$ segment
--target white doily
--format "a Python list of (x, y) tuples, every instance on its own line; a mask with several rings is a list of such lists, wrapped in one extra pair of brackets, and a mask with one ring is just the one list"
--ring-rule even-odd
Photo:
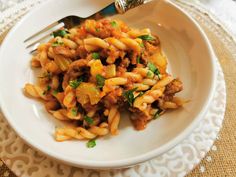
[[(1, 12), (0, 21), (0, 36), (5, 32), (9, 30), (24, 14), (34, 7), (40, 3), (47, 1), (45, 0), (18, 0), (18, 2), (15, 1), (17, 0), (0, 0), (1, 6), (0, 8)], [(7, 9), (8, 5), (12, 7)], [(2, 1), (7, 1), (5, 2), (1, 2)]]
[[(221, 127), (224, 116), (226, 101), (226, 91), (224, 78), (221, 67), (218, 63), (218, 73), (217, 84), (215, 94), (207, 113), (192, 134), (190, 135), (183, 141), (175, 147), (162, 155), (154, 159), (134, 167), (120, 170), (103, 171), (82, 169), (69, 166), (58, 162), (45, 156), (26, 145), (23, 140), (20, 139), (8, 125), (4, 119), (2, 114), (0, 112), (0, 157), (16, 175), (24, 177), (81, 177), (93, 177), (97, 176), (104, 177), (159, 177), (170, 176), (172, 177), (183, 176), (193, 169), (200, 161), (210, 149), (214, 142)], [(12, 13), (9, 17), (10, 20), (2, 23), (0, 18), (0, 23), (4, 28), (5, 30), (0, 31), (0, 35), (13, 25), (16, 18), (18, 18), (34, 5), (40, 2), (39, 0), (35, 3), (32, 2), (30, 6), (26, 6), (22, 9), (18, 7), (14, 7), (17, 9), (15, 14)], [(30, 3), (30, 1), (24, 1), (25, 4)]]

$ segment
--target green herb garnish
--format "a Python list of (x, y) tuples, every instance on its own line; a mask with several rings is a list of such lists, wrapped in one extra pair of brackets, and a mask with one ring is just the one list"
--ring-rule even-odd
[(159, 108), (155, 114), (154, 114), (153, 118), (154, 120), (160, 117), (160, 113), (163, 111), (160, 109)]
[(51, 86), (49, 84), (47, 87), (47, 91), (50, 91), (51, 90)]
[(53, 42), (51, 46), (53, 47), (62, 46), (64, 43), (61, 41), (56, 41), (54, 42)]
[(83, 83), (83, 79), (81, 76), (80, 78), (73, 80), (70, 81), (69, 84), (72, 88), (76, 89), (81, 83), (82, 81)]
[(143, 40), (150, 41), (150, 40), (154, 40), (154, 38), (150, 35), (142, 35), (137, 38), (139, 38)]
[(100, 59), (100, 54), (96, 52), (92, 53), (92, 58), (96, 60), (96, 59)]
[(159, 70), (158, 69), (154, 64), (149, 62), (147, 65), (150, 71), (151, 71), (156, 75), (157, 75), (160, 80), (160, 75), (161, 75)]
[(71, 111), (71, 112), (73, 116), (77, 116), (78, 114), (78, 110), (76, 108), (72, 108)]
[(105, 79), (102, 75), (98, 74), (97, 73), (96, 78), (97, 84), (99, 88), (102, 88), (103, 87), (105, 83)]
[(49, 84), (46, 89), (43, 93), (43, 95), (44, 95), (51, 90), (51, 86)]
[(154, 72), (153, 73), (157, 70), (156, 66), (152, 63), (149, 62), (147, 65), (150, 71)]
[(54, 95), (54, 96), (58, 94), (58, 90), (53, 90), (52, 95)]
[(93, 140), (89, 140), (86, 145), (87, 145), (88, 148), (92, 148), (96, 146), (96, 142), (95, 139), (91, 139)]
[(140, 45), (140, 47), (144, 48), (144, 44), (142, 43), (138, 44)]
[(117, 27), (117, 23), (115, 21), (111, 21), (113, 22), (110, 22), (111, 26), (113, 27)]
[(95, 28), (96, 32), (100, 32), (100, 29), (99, 28)]
[(58, 36), (63, 37), (69, 33), (67, 30), (60, 30), (53, 32), (53, 34), (54, 38)]
[(140, 62), (141, 58), (139, 55), (136, 59), (136, 61), (139, 65), (141, 61)]
[(85, 114), (84, 119), (89, 125), (93, 124), (94, 120), (90, 117), (86, 115)]
[(150, 78), (153, 76), (153, 73), (150, 71), (147, 72), (147, 77)]
[(138, 89), (136, 86), (136, 88), (129, 90), (123, 93), (123, 95), (126, 99), (128, 102), (131, 107), (135, 99), (134, 96), (133, 92), (134, 92)]

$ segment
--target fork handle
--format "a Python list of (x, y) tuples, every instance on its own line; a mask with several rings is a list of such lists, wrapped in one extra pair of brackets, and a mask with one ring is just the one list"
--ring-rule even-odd
[(129, 10), (145, 3), (151, 1), (149, 0), (116, 0), (115, 3), (116, 11), (117, 9), (118, 13), (122, 14)]
[(122, 14), (129, 10), (130, 9), (134, 8), (138, 6), (148, 2), (152, 0), (114, 0), (116, 1), (100, 11), (99, 14), (103, 16), (109, 16), (117, 14)]

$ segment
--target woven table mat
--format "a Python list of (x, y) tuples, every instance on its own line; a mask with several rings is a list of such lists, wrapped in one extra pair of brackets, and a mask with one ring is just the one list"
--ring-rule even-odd
[[(224, 71), (227, 88), (227, 105), (225, 119), (222, 130), (221, 129), (219, 137), (216, 141), (212, 149), (201, 162), (187, 177), (207, 176), (212, 177), (217, 176), (221, 177), (226, 176), (236, 176), (236, 127), (235, 129), (236, 121), (236, 80), (233, 78), (236, 78), (236, 44), (231, 36), (214, 18), (215, 17), (210, 16), (202, 9), (197, 8), (188, 4), (177, 2), (178, 5), (186, 11), (199, 23), (206, 33), (212, 44), (212, 45)], [(6, 166), (1, 160), (0, 163), (0, 176), (3, 177), (16, 177)], [(4, 37), (4, 33), (0, 38), (0, 43)]]
[(219, 137), (215, 142), (213, 148), (206, 156), (196, 168), (187, 176), (190, 177), (203, 176), (212, 177), (236, 177), (236, 127), (236, 79), (236, 44), (233, 38), (229, 34), (226, 29), (214, 20), (214, 17), (209, 16), (203, 9), (200, 10), (192, 6), (187, 5), (189, 4), (178, 3), (179, 6), (188, 12), (191, 16), (195, 18), (204, 30), (208, 37), (213, 47), (222, 67), (224, 74), (226, 83), (227, 91), (227, 101), (226, 112), (224, 121), (223, 126), (220, 132)]

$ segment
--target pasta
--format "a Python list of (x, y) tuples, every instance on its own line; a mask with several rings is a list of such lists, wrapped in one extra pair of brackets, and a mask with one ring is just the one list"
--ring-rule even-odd
[(87, 20), (81, 25), (68, 30), (64, 29), (59, 30), (53, 33), (54, 37), (49, 41), (39, 46), (36, 53), (32, 58), (30, 66), (41, 69), (37, 84), (26, 83), (24, 89), (26, 95), (41, 100), (44, 104), (47, 111), (57, 119), (61, 121), (66, 121), (70, 123), (71, 127), (60, 127), (55, 129), (55, 141), (63, 141), (72, 139), (83, 140), (92, 140), (100, 136), (104, 136), (108, 134), (114, 135), (118, 134), (119, 124), (122, 118), (120, 113), (121, 109), (125, 109), (131, 113), (131, 120), (134, 126), (138, 130), (145, 129), (148, 122), (155, 119), (169, 109), (175, 109), (181, 107), (186, 101), (174, 95), (183, 90), (183, 84), (178, 78), (176, 79), (167, 73), (167, 60), (161, 50), (160, 42), (157, 36), (152, 35), (150, 29), (146, 28), (141, 30), (128, 27), (125, 23), (119, 20), (102, 19), (98, 21), (92, 20)]

